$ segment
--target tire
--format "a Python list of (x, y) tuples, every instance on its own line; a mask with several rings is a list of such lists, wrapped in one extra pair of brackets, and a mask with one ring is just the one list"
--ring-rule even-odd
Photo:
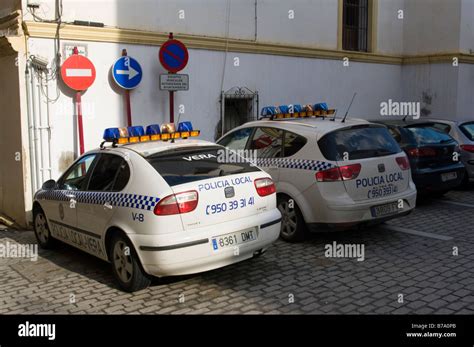
[(33, 214), (33, 225), (35, 236), (40, 247), (44, 249), (52, 249), (56, 244), (56, 240), (52, 237), (47, 221), (46, 217), (42, 209), (38, 207), (34, 209)]
[(110, 243), (109, 252), (113, 275), (121, 288), (125, 291), (132, 292), (144, 289), (150, 285), (151, 279), (149, 275), (144, 272), (141, 265), (138, 257), (131, 242), (124, 235), (116, 234), (112, 239)]
[(307, 232), (307, 228), (304, 219), (298, 206), (293, 201), (294, 207), (290, 207), (292, 199), (287, 196), (279, 196), (277, 199), (277, 205), (282, 215), (282, 221), (281, 226), (280, 237), (284, 240), (290, 242), (298, 242), (304, 240)]

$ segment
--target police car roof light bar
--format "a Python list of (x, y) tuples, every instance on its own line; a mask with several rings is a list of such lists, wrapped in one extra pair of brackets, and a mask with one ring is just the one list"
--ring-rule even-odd
[(191, 121), (179, 122), (177, 132), (175, 129), (175, 125), (172, 123), (166, 123), (161, 125), (155, 124), (147, 125), (146, 130), (141, 126), (123, 127), (109, 128), (105, 129), (103, 137), (104, 141), (100, 144), (100, 148), (103, 149), (106, 142), (111, 142), (113, 147), (123, 144), (153, 141), (162, 140), (166, 141), (170, 139), (174, 140), (179, 138), (186, 139), (189, 137), (196, 137), (200, 135), (200, 130), (194, 130)]
[(336, 113), (336, 109), (329, 109), (326, 103), (316, 103), (315, 105), (307, 104), (303, 106), (299, 104), (287, 105), (279, 105), (278, 107), (272, 106), (266, 106), (262, 108), (261, 115), (262, 117), (259, 119), (265, 119), (276, 120), (296, 118), (315, 117), (319, 117), (326, 118), (326, 116), (331, 115)]

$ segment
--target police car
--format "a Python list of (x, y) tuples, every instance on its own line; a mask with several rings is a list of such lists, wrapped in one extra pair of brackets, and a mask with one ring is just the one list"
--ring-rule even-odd
[(352, 227), (362, 223), (375, 223), (408, 214), (415, 206), (417, 192), (411, 177), (410, 165), (407, 157), (384, 126), (359, 119), (336, 119), (335, 110), (329, 110), (325, 103), (305, 106), (295, 105), (263, 108), (261, 120), (250, 122), (236, 128), (219, 139), (218, 143), (232, 150), (256, 157), (256, 163), (271, 175), (276, 185), (278, 206), (282, 214), (282, 224), (281, 237), (289, 242), (303, 239), (307, 229), (316, 230)]
[(112, 263), (113, 272), (118, 282), (125, 291), (136, 291), (150, 284), (150, 275), (158, 277), (196, 273), (232, 264), (262, 253), (278, 238), (282, 216), (276, 206), (275, 187), (270, 175), (245, 160), (225, 162), (225, 148), (210, 142), (189, 138), (199, 134), (189, 122), (181, 122), (176, 132), (173, 124), (147, 126), (146, 133), (142, 127), (116, 128), (107, 129), (100, 148), (86, 153), (76, 160), (57, 181), (48, 180), (34, 196), (33, 215), (34, 230), (39, 244), (45, 248), (51, 247), (57, 239)]

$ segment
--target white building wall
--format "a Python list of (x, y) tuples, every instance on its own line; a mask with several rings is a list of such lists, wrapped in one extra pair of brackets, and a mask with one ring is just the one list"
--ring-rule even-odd
[(405, 7), (403, 25), (403, 36), (404, 54), (410, 55), (414, 55), (445, 52), (455, 52), (459, 50), (460, 38), (461, 0), (405, 0)]
[(404, 9), (405, 0), (378, 0), (377, 33), (376, 52), (380, 53), (401, 55), (403, 48), (403, 36), (404, 20), (399, 18), (399, 11)]
[(474, 53), (474, 20), (473, 22), (474, 14), (474, 0), (462, 0), (461, 7), (461, 12), (460, 35), (460, 50), (466, 53)]
[(412, 65), (404, 66), (402, 71), (403, 101), (416, 101), (421, 103), (422, 115), (433, 117), (453, 119), (457, 119), (458, 97), (458, 69), (449, 64), (423, 64), (419, 65)]

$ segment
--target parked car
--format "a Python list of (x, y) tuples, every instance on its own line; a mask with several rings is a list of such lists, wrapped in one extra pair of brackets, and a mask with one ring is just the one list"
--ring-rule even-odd
[(443, 131), (436, 129), (430, 125), (422, 122), (397, 120), (384, 120), (379, 122), (387, 126), (391, 134), (408, 156), (412, 170), (412, 176), (419, 194), (430, 194), (441, 195), (458, 186), (462, 183), (466, 169), (463, 164), (461, 159), (459, 146), (456, 140)]
[[(151, 126), (145, 135), (142, 127), (112, 128), (105, 131), (104, 140), (114, 143), (86, 153), (77, 159), (57, 181), (47, 181), (35, 195), (33, 205), (34, 229), (39, 245), (45, 248), (51, 247), (56, 240), (60, 240), (111, 263), (114, 276), (124, 291), (136, 291), (150, 284), (150, 276), (167, 276), (189, 274), (218, 268), (247, 259), (264, 252), (279, 236), (281, 215), (276, 205), (275, 186), (269, 175), (248, 162), (227, 162), (217, 158), (226, 148), (206, 141), (174, 138), (190, 136), (189, 125), (182, 132), (160, 133), (160, 126)], [(173, 128), (167, 124), (164, 129)]]
[(306, 230), (321, 230), (327, 227), (347, 228), (353, 226), (380, 222), (408, 214), (415, 207), (416, 189), (411, 177), (410, 167), (407, 156), (391, 136), (385, 126), (355, 119), (339, 120), (333, 121), (327, 118), (306, 118), (301, 118), (270, 120), (266, 119), (247, 123), (234, 129), (216, 141), (222, 145), (239, 152), (243, 150), (256, 151), (257, 164), (270, 174), (276, 184), (278, 205), (282, 215), (281, 237), (288, 241), (296, 241), (304, 238)]
[(459, 144), (461, 152), (461, 158), (466, 170), (464, 177), (464, 183), (474, 182), (474, 120), (468, 120), (460, 121), (437, 119), (426, 119), (422, 123), (447, 133), (456, 140)]

